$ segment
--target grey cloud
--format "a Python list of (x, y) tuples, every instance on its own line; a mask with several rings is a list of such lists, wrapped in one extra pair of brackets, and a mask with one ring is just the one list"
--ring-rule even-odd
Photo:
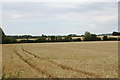
[[(61, 24), (63, 26), (69, 26), (71, 25), (78, 28), (82, 29), (84, 32), (87, 29), (91, 31), (92, 32), (99, 32), (106, 31), (103, 29), (109, 28), (109, 31), (116, 29), (117, 19), (117, 3), (110, 3), (112, 2), (104, 3), (43, 3), (39, 2), (41, 3), (4, 3), (3, 6), (3, 20), (4, 24), (8, 24), (12, 22), (18, 23), (22, 22), (31, 23), (35, 24), (37, 22), (42, 23), (42, 26), (44, 26), (44, 24), (56, 23), (56, 25), (49, 25), (52, 26), (57, 26), (57, 24)], [(89, 25), (94, 25), (94, 27), (93, 27)], [(77, 28), (78, 32), (80, 31)], [(114, 25), (115, 27), (115, 28), (113, 27)], [(73, 30), (73, 28), (70, 29)]]

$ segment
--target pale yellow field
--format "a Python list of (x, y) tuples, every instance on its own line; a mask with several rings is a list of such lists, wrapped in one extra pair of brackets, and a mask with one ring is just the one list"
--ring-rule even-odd
[(19, 76), (17, 77), (24, 78), (117, 78), (118, 76), (118, 42), (112, 41), (107, 41), (106, 42), (100, 41), (102, 42), (96, 41), (93, 42), (71, 42), (51, 43), (44, 43), (16, 44), (5, 44), (1, 47), (3, 47), (3, 60), (2, 58), (3, 64), (2, 63), (3, 69), (3, 74), (6, 74), (6, 77), (8, 77), (12, 75), (12, 77), (17, 75), (18, 72), (20, 72)]

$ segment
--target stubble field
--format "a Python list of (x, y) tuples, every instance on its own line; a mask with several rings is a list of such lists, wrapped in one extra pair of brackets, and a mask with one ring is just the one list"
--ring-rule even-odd
[(51, 43), (40, 43), (20, 44), (3, 44), (2, 47), (3, 52), (2, 55), (2, 73), (5, 74), (5, 77), (10, 77), (29, 78), (117, 78), (118, 76), (118, 42), (116, 41), (111, 41), (101, 42), (98, 41), (94, 42), (71, 42)]

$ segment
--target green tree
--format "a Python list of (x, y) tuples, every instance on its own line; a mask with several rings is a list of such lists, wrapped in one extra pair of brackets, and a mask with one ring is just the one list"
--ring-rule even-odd
[(46, 37), (40, 37), (36, 40), (39, 42), (46, 42)]
[(73, 41), (82, 41), (81, 38), (76, 38), (78, 39), (73, 39)]
[(91, 40), (91, 36), (90, 32), (85, 32), (84, 37), (85, 42), (86, 41), (90, 41)]
[(84, 36), (84, 40), (87, 41), (100, 41), (102, 39), (98, 38), (96, 34), (92, 34), (89, 32), (85, 32)]
[(107, 36), (103, 36), (103, 40), (105, 41), (109, 39), (108, 38)]
[(56, 41), (62, 41), (63, 40), (61, 36), (57, 37), (56, 36)]
[(51, 40), (51, 41), (55, 41), (56, 39), (56, 37), (55, 36), (50, 36)]
[(2, 40), (3, 42), (6, 36), (1, 27), (0, 30), (0, 43), (2, 43)]
[(14, 38), (6, 37), (4, 38), (2, 43), (16, 43), (18, 41)]
[(72, 38), (72, 36), (70, 35), (66, 36), (65, 37), (65, 41), (71, 41), (69, 42), (73, 41)]
[(42, 34), (42, 37), (48, 37), (46, 35)]
[(97, 38), (96, 34), (91, 34), (91, 40), (96, 41), (97, 39)]

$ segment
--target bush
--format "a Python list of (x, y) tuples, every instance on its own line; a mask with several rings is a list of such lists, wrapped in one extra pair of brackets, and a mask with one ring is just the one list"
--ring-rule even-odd
[(99, 38), (95, 35), (97, 34), (90, 34), (90, 32), (85, 32), (84, 39), (84, 41), (100, 41), (102, 39), (100, 38)]
[(69, 34), (67, 37), (66, 35), (64, 40), (68, 42), (72, 42), (73, 41), (71, 36)]
[(4, 37), (6, 38), (3, 38), (2, 42), (3, 44), (8, 43), (16, 43), (18, 41), (14, 38)]
[(120, 32), (113, 32), (112, 35), (116, 36), (120, 35)]
[(96, 40), (97, 41), (101, 41), (101, 38), (97, 37)]
[(108, 38), (107, 36), (103, 36), (103, 41), (118, 41), (120, 39), (118, 38), (112, 38), (114, 37)]
[(40, 42), (46, 42), (46, 37), (40, 37), (35, 41)]
[(108, 37), (107, 36), (103, 36), (103, 41), (109, 40), (108, 39)]
[(74, 41), (83, 41), (79, 38), (75, 39), (72, 40)]
[(108, 38), (108, 40), (113, 41), (118, 41), (118, 38)]

